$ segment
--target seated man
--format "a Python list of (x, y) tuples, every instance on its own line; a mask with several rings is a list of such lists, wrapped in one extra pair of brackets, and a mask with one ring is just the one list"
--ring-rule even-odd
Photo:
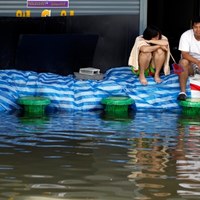
[(179, 48), (178, 48), (181, 52), (181, 59), (179, 62), (183, 69), (183, 72), (179, 74), (180, 90), (181, 88), (181, 90), (177, 98), (179, 100), (186, 100), (187, 97), (186, 92), (186, 84), (189, 76), (192, 76), (196, 74), (200, 74), (200, 17), (197, 17), (192, 20), (192, 29), (190, 29), (184, 32), (181, 36), (179, 43)]
[(148, 83), (145, 77), (149, 75), (155, 76), (154, 77), (154, 79), (156, 83), (161, 83), (162, 81), (160, 78), (160, 72), (163, 67), (164, 67), (164, 74), (166, 75), (170, 73), (169, 61), (170, 57), (170, 53), (168, 40), (165, 36), (161, 34), (161, 32), (157, 27), (153, 26), (149, 26), (144, 30), (143, 35), (138, 36), (136, 39), (129, 58), (128, 65), (132, 67), (133, 72), (138, 75), (139, 75), (139, 79), (142, 85), (147, 85)]

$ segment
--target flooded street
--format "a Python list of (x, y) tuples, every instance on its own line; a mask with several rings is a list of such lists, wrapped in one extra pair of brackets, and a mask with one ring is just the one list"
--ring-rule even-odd
[(113, 117), (99, 111), (94, 112), (62, 112), (50, 114), (41, 118), (30, 119), (19, 115), (15, 113), (0, 113), (0, 200), (81, 200), (85, 199), (90, 200), (150, 200), (178, 200), (191, 199), (195, 200), (200, 198), (200, 116), (195, 117), (185, 116), (179, 113), (161, 112), (140, 112), (132, 113), (128, 116), (123, 116)]

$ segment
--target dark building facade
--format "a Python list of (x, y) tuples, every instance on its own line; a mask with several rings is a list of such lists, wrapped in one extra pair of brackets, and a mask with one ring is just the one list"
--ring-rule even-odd
[[(29, 8), (26, 0), (10, 1), (12, 0), (1, 0), (0, 7), (0, 24), (1, 28), (0, 37), (0, 69), (14, 69), (31, 70), (41, 72), (51, 72), (65, 75), (70, 74), (84, 67), (93, 67), (100, 68), (103, 73), (110, 68), (122, 66), (127, 66), (129, 55), (136, 36), (142, 33), (147, 24), (154, 24), (158, 26), (169, 39), (172, 52), (178, 60), (179, 53), (177, 47), (180, 34), (190, 26), (190, 21), (193, 16), (199, 14), (199, 0), (182, 0), (181, 2), (169, 0), (128, 0), (124, 1), (116, 0), (69, 0), (69, 8)], [(40, 17), (44, 9), (51, 10), (51, 16), (47, 17)]]

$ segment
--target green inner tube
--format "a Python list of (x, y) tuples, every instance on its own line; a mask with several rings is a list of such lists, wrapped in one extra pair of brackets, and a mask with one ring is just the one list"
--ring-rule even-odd
[(134, 103), (134, 100), (127, 96), (113, 96), (109, 97), (102, 99), (101, 103), (103, 104), (110, 105), (130, 105)]
[(200, 108), (200, 99), (198, 98), (190, 98), (186, 99), (186, 101), (180, 101), (179, 104), (181, 106), (185, 108), (185, 107), (190, 108)]
[(191, 98), (187, 98), (189, 99), (186, 99), (186, 101), (181, 101), (180, 100), (179, 105), (182, 106), (182, 113), (186, 115), (192, 115), (190, 116), (199, 115), (200, 113), (200, 99), (194, 98), (196, 99)]
[(25, 114), (29, 116), (39, 116), (44, 114), (45, 112), (45, 108), (49, 103), (50, 105), (50, 99), (44, 97), (36, 96), (24, 96), (26, 97), (22, 97), (18, 99), (18, 104), (20, 104), (23, 108)]
[(24, 96), (26, 97), (22, 97), (18, 99), (18, 104), (23, 105), (28, 105), (32, 106), (30, 105), (42, 106), (50, 104), (50, 99), (44, 97), (36, 96)]

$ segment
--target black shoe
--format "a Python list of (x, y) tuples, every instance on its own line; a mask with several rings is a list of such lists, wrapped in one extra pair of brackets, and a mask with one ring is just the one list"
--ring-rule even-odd
[(181, 101), (185, 101), (187, 97), (187, 95), (183, 92), (179, 93), (179, 94), (177, 98), (177, 100)]

